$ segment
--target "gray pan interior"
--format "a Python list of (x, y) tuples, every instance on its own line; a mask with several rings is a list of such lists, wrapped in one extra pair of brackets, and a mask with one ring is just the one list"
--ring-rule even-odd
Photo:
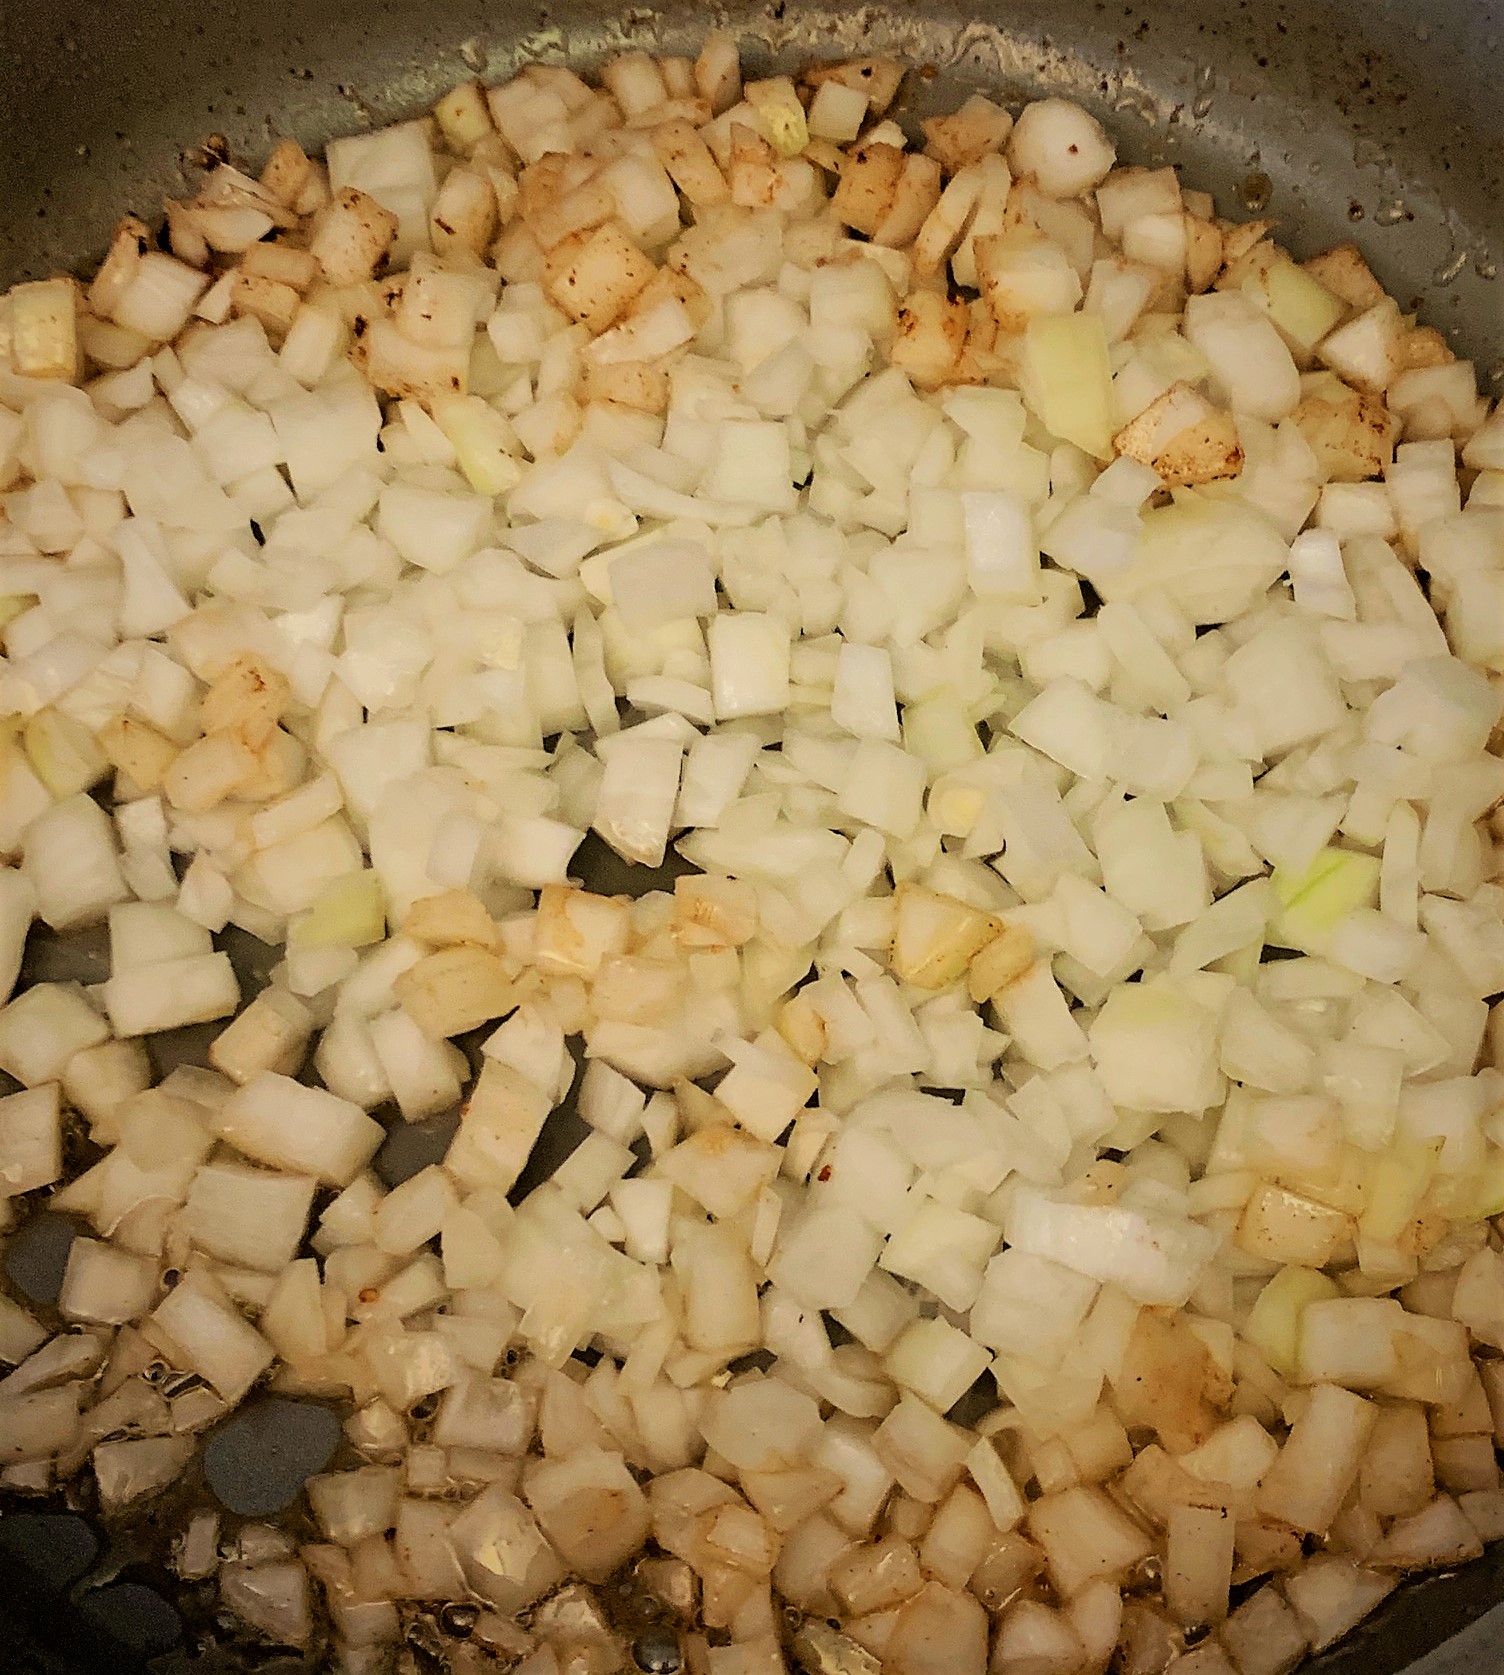
[[(1012, 0), (939, 0), (829, 9), (780, 0), (768, 4), (629, 6), (620, 11), (591, 0), (490, 7), (473, 0), (256, 0), (207, 6), (183, 0), (107, 9), (87, 0), (2, 0), (0, 17), (0, 284), (88, 265), (126, 207), (151, 216), (163, 198), (191, 187), (200, 146), (217, 133), (237, 159), (258, 160), (274, 134), (291, 133), (311, 148), (335, 134), (415, 113), (465, 74), (500, 80), (530, 58), (587, 63), (624, 45), (686, 51), (713, 24), (737, 29), (750, 65), (891, 49), (927, 72), (908, 81), (902, 108), (915, 116), (979, 87), (1016, 101), (1045, 90), (1078, 97), (1107, 121), (1127, 159), (1182, 164), (1188, 182), (1213, 189), (1224, 214), (1269, 206), (1299, 254), (1352, 237), (1389, 288), (1477, 362), (1485, 389), (1504, 386), (1504, 13), (1498, 0), (1304, 0)], [(26, 1523), (11, 1506), (0, 1510), (0, 1669), (54, 1674), (132, 1667), (152, 1648), (160, 1613), (132, 1578), (150, 1575), (112, 1545), (104, 1571), (77, 1528)], [(1314, 1666), (1333, 1675), (1481, 1675), (1504, 1667), (1503, 1550), (1462, 1571), (1402, 1592), (1369, 1626)], [(240, 1658), (194, 1657), (186, 1644), (152, 1667), (181, 1671), (248, 1667)], [(252, 1666), (281, 1673), (306, 1666), (277, 1656)]]

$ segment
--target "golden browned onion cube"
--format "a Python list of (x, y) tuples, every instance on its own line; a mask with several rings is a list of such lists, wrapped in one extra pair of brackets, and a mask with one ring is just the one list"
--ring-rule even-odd
[(908, 154), (904, 160), (904, 166), (886, 214), (872, 235), (874, 243), (891, 248), (902, 248), (912, 243), (929, 215), (939, 201), (942, 185), (942, 170), (937, 160), (921, 154)]
[(299, 293), (291, 286), (254, 274), (238, 271), (232, 284), (231, 297), (232, 312), (241, 316), (249, 315), (259, 320), (273, 341), (280, 342), (290, 328), (301, 305)]
[(1346, 242), (1319, 254), (1303, 263), (1305, 270), (1352, 308), (1360, 310), (1369, 308), (1384, 299), (1385, 292), (1355, 245)]
[(479, 898), (469, 889), (455, 888), (418, 899), (409, 910), (402, 926), (403, 934), (434, 947), (470, 944), (485, 948), (496, 948), (499, 936), (495, 922)]
[(871, 237), (881, 225), (893, 204), (905, 167), (905, 154), (899, 147), (879, 141), (860, 146), (848, 153), (837, 188), (831, 199), (832, 212), (844, 224)]
[(1224, 254), (1224, 239), (1217, 226), (1188, 213), (1184, 219), (1186, 242), (1186, 281), (1188, 289), (1194, 293), (1203, 292), (1211, 286), (1223, 264)]
[(259, 177), (260, 183), (278, 202), (288, 208), (293, 208), (303, 193), (313, 172), (313, 165), (299, 143), (292, 138), (282, 138), (274, 147)]
[(1243, 258), (1273, 230), (1275, 223), (1271, 220), (1256, 220), (1243, 223), (1221, 220), (1216, 223), (1224, 241), (1224, 265), (1231, 267)]
[(655, 265), (636, 245), (618, 223), (609, 222), (593, 231), (566, 239), (549, 254), (544, 284), (548, 295), (569, 317), (586, 325), (594, 334), (603, 331), (621, 317), (654, 277)]
[(231, 731), (254, 749), (259, 749), (270, 736), (291, 698), (287, 678), (254, 653), (243, 653), (234, 658), (216, 678), (200, 703), (200, 722), (206, 734), (221, 730)]
[(668, 370), (660, 364), (639, 361), (600, 364), (592, 361), (586, 363), (584, 371), (584, 400), (588, 403), (609, 403), (641, 413), (656, 414), (666, 411), (669, 394)]
[(1393, 458), (1400, 423), (1380, 397), (1354, 389), (1330, 372), (1311, 373), (1302, 380), (1302, 397), (1293, 418), (1328, 478), (1340, 482), (1357, 482), (1380, 477)]
[(510, 1012), (517, 1003), (516, 989), (507, 967), (495, 952), (469, 943), (442, 948), (424, 957), (398, 977), (393, 987), (400, 1005), (428, 1038), (444, 1039), (465, 1033)]
[(914, 291), (899, 311), (898, 332), (889, 356), (918, 388), (929, 390), (957, 381), (969, 324), (969, 311), (965, 302), (933, 291)]
[(398, 218), (367, 194), (353, 187), (344, 187), (316, 219), (310, 248), (332, 285), (353, 284), (372, 277), (390, 249), (397, 232)]
[(1186, 486), (1238, 475), (1243, 468), (1244, 456), (1233, 414), (1217, 411), (1187, 383), (1179, 382), (1164, 392), (1113, 438), (1117, 454), (1130, 457), (1155, 469), (1169, 487)]
[(143, 793), (158, 789), (179, 752), (179, 746), (144, 721), (122, 713), (108, 721), (96, 735), (97, 743), (112, 767)]
[(1029, 972), (1037, 959), (1037, 948), (1032, 934), (1023, 925), (1005, 925), (1001, 932), (979, 950), (970, 961), (968, 991), (974, 1001), (979, 1004), (998, 995)]
[(1353, 1231), (1350, 1217), (1340, 1211), (1272, 1184), (1258, 1188), (1245, 1207), (1236, 1235), (1236, 1243), (1248, 1253), (1287, 1264), (1323, 1268)]
[(725, 179), (712, 154), (694, 126), (682, 119), (674, 119), (662, 123), (651, 132), (655, 155), (680, 191), (696, 208), (714, 207), (727, 201), (730, 194)]
[(1001, 150), (1011, 131), (1014, 121), (1007, 111), (982, 95), (974, 93), (954, 112), (924, 120), (921, 125), (926, 137), (928, 154), (938, 160), (947, 173), (953, 175), (986, 155)]

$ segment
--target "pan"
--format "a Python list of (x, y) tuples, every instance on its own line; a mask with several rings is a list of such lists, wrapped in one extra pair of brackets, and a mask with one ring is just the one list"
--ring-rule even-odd
[[(0, 22), (0, 287), (62, 270), (85, 271), (125, 208), (147, 211), (195, 182), (205, 144), (257, 164), (276, 135), (292, 134), (311, 151), (332, 136), (414, 115), (464, 76), (499, 81), (530, 60), (586, 65), (624, 47), (688, 52), (710, 26), (735, 30), (751, 71), (859, 52), (890, 51), (924, 71), (908, 78), (900, 112), (908, 122), (980, 89), (1011, 103), (1054, 92), (1084, 102), (1110, 127), (1125, 161), (1184, 165), (1187, 179), (1214, 189), (1222, 214), (1271, 213), (1297, 255), (1354, 239), (1387, 289), (1476, 362), (1486, 394), (1504, 389), (1504, 102), (1504, 13), (1495, 0), (1376, 0), (1357, 10), (1338, 0), (972, 0), (906, 0), (842, 8), (775, 0), (768, 4), (608, 6), (589, 0), (496, 6), (470, 0), (324, 0), (225, 0), (211, 8), (180, 0), (106, 11), (83, 0), (5, 0)], [(58, 1501), (0, 1507), (0, 1668), (22, 1675), (150, 1668), (166, 1675), (257, 1670), (274, 1675), (313, 1670), (313, 1662), (234, 1643), (208, 1601), (168, 1581), (153, 1521), (108, 1532)], [(1504, 1668), (1504, 1547), (1463, 1570), (1404, 1589), (1358, 1632), (1310, 1667), (1334, 1675), (1458, 1675)], [(311, 1403), (268, 1404), (218, 1461), (220, 1499), (255, 1516), (329, 1456), (329, 1415)], [(7, 1249), (8, 1280), (42, 1301), (59, 1276), (70, 1230), (45, 1226)], [(77, 939), (28, 951), (28, 977), (103, 977), (103, 948)], [(392, 1182), (443, 1152), (443, 1124), (402, 1135), (382, 1156)], [(622, 888), (602, 850), (584, 869), (592, 888)], [(249, 939), (231, 951), (243, 975), (254, 976), (259, 952)], [(441, 1667), (421, 1645), (402, 1650), (406, 1669)], [(573, 1142), (565, 1122), (547, 1136), (556, 1162)], [(189, 1059), (205, 1044), (189, 1037), (170, 1049)], [(166, 1528), (181, 1502), (157, 1515)]]

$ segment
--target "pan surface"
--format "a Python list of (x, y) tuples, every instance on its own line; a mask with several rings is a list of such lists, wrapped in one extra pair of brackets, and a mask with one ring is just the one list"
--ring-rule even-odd
[[(1486, 392), (1504, 389), (1504, 24), (1500, 0), (1371, 0), (1359, 12), (1341, 0), (1009, 0), (908, 0), (836, 11), (779, 0), (764, 5), (613, 7), (587, 0), (494, 7), (472, 0), (268, 0), (207, 8), (176, 0), (105, 10), (84, 0), (4, 0), (0, 23), (0, 284), (88, 266), (126, 208), (148, 215), (195, 180), (200, 146), (217, 133), (237, 160), (259, 161), (274, 134), (291, 133), (311, 149), (333, 135), (415, 114), (465, 75), (500, 81), (530, 58), (587, 64), (623, 46), (685, 51), (718, 23), (737, 31), (749, 67), (886, 49), (931, 72), (910, 78), (901, 113), (915, 117), (979, 88), (1012, 100), (1060, 92), (1089, 105), (1113, 131), (1125, 160), (1182, 164), (1186, 182), (1215, 190), (1222, 214), (1272, 213), (1297, 255), (1353, 238), (1389, 290), (1476, 362)], [(119, 1544), (58, 1507), (0, 1507), (0, 1668), (18, 1675), (137, 1668), (292, 1675), (310, 1665), (287, 1655), (194, 1650), (197, 1636), (154, 1587), (149, 1544)], [(1331, 1675), (1459, 1675), (1504, 1667), (1504, 1545), (1465, 1570), (1403, 1591), (1359, 1632), (1311, 1667)], [(415, 1135), (393, 1174), (428, 1162)]]

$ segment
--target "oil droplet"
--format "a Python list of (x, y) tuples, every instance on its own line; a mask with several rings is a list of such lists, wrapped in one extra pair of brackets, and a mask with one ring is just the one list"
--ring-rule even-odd
[(447, 1604), (440, 1611), (440, 1626), (455, 1638), (466, 1638), (472, 1632), (479, 1617), (479, 1611), (476, 1607), (460, 1604)]
[(1394, 199), (1381, 205), (1375, 210), (1373, 218), (1377, 224), (1386, 227), (1395, 225), (1405, 218), (1406, 210), (1402, 200)]
[(633, 1659), (639, 1669), (650, 1675), (670, 1675), (681, 1668), (682, 1657), (677, 1638), (669, 1630), (650, 1630), (639, 1638), (632, 1646)]
[(1273, 184), (1268, 175), (1260, 171), (1254, 171), (1245, 176), (1239, 186), (1239, 195), (1242, 202), (1249, 211), (1256, 213), (1261, 212), (1268, 207), (1273, 194)]
[(487, 57), (483, 44), (474, 36), (463, 41), (458, 49), (460, 57), (467, 67), (476, 72), (482, 71), (486, 67)]
[(1421, 22), (1416, 25), (1414, 33), (1417, 40), (1422, 43), (1428, 42), (1431, 37), (1431, 28), (1426, 22)]
[(1449, 286), (1460, 276), (1467, 264), (1467, 252), (1459, 249), (1446, 262), (1435, 269), (1432, 276), (1432, 283), (1440, 287)]

